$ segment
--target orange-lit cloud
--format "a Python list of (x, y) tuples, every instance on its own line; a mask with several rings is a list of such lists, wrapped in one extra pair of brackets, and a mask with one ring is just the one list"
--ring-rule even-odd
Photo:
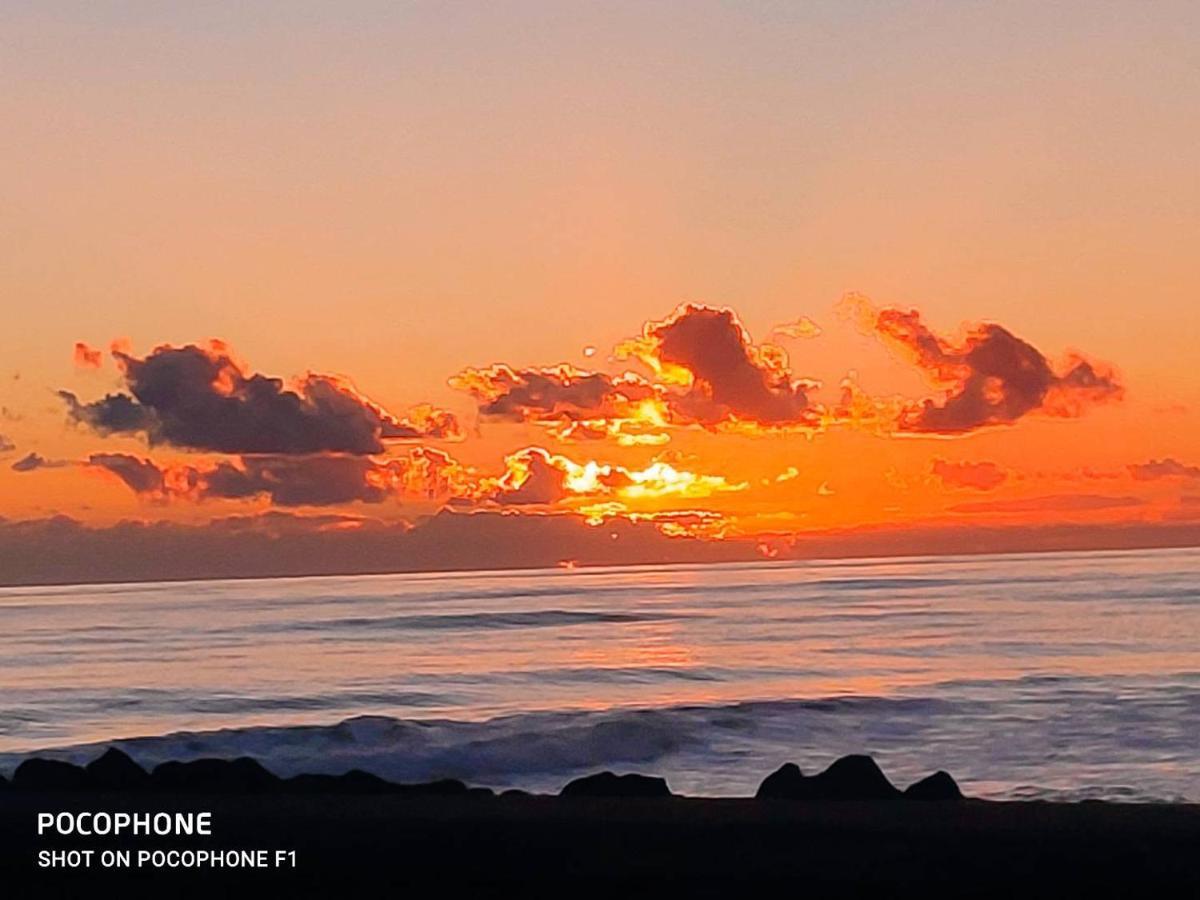
[(1087, 406), (1120, 399), (1124, 391), (1111, 370), (1073, 354), (1057, 372), (1041, 352), (999, 325), (986, 323), (970, 327), (956, 344), (934, 333), (924, 324), (918, 311), (893, 308), (875, 309), (866, 299), (854, 297), (849, 302), (861, 325), (913, 360), (943, 392), (941, 397), (907, 405), (901, 412), (896, 426), (902, 432), (960, 434), (993, 425), (1010, 424), (1034, 411), (1061, 417), (1078, 417)]
[(623, 502), (650, 499), (696, 499), (719, 493), (746, 490), (747, 483), (730, 483), (723, 476), (699, 474), (679, 469), (666, 461), (656, 461), (641, 469), (598, 463), (594, 461), (579, 463), (559, 454), (553, 454), (539, 447), (531, 447), (505, 457), (506, 471), (496, 479), (483, 479), (478, 497), (504, 505), (549, 505), (571, 498), (587, 498), (592, 516), (602, 509), (593, 502), (599, 498), (608, 498), (613, 505), (602, 508), (613, 514), (625, 511)]
[(988, 461), (976, 462), (952, 462), (938, 458), (931, 463), (930, 472), (947, 487), (963, 487), (986, 491), (994, 489), (1006, 481), (1008, 473), (996, 464)]
[(81, 341), (75, 343), (73, 353), (73, 358), (75, 365), (81, 368), (100, 368), (102, 360), (102, 352)]
[(815, 383), (792, 375), (784, 350), (772, 344), (756, 345), (731, 310), (685, 304), (664, 320), (647, 322), (640, 336), (620, 343), (614, 352), (617, 359), (638, 361), (648, 369), (648, 376), (630, 372), (614, 375), (562, 365), (540, 368), (516, 368), (503, 364), (463, 370), (449, 384), (474, 396), (482, 417), (547, 425), (553, 437), (566, 441), (613, 439), (627, 445), (663, 443), (671, 427), (697, 426), (712, 431), (756, 432), (819, 428), (821, 413), (808, 397)]
[(535, 423), (548, 426), (553, 437), (566, 441), (595, 440), (612, 437), (625, 444), (659, 442), (659, 430), (667, 424), (662, 390), (630, 372), (616, 377), (600, 372), (582, 370), (566, 364), (542, 368), (516, 368), (498, 364), (485, 368), (468, 368), (449, 379), (450, 386), (468, 393), (478, 402), (480, 415), (485, 419)]
[(663, 384), (679, 389), (669, 394), (672, 417), (685, 424), (695, 423), (710, 429), (742, 424), (779, 428), (819, 426), (819, 417), (808, 397), (815, 383), (793, 376), (783, 349), (771, 344), (755, 345), (733, 311), (689, 304), (680, 307), (664, 321), (646, 323), (641, 336), (625, 342), (616, 349), (619, 357), (634, 357), (649, 367)]
[[(1073, 417), (1089, 405), (1118, 399), (1122, 388), (1108, 370), (1076, 356), (1056, 367), (1037, 349), (996, 324), (971, 326), (954, 339), (932, 332), (916, 310), (878, 309), (858, 298), (849, 303), (867, 331), (915, 363), (938, 392), (873, 395), (860, 386), (853, 359), (830, 359), (828, 342), (808, 346), (815, 364), (848, 374), (830, 389), (796, 374), (784, 350), (771, 342), (757, 343), (731, 309), (689, 304), (643, 326), (638, 336), (618, 343), (611, 354), (586, 354), (594, 367), (496, 365), (461, 370), (449, 383), (474, 398), (481, 426), (465, 434), (453, 412), (423, 403), (398, 416), (363, 394), (345, 377), (311, 372), (291, 381), (256, 373), (221, 343), (159, 347), (144, 355), (113, 346), (122, 387), (92, 402), (61, 391), (73, 421), (95, 436), (138, 436), (151, 448), (150, 455), (78, 450), (81, 434), (70, 435), (72, 460), (29, 454), (11, 467), (20, 471), (72, 467), (123, 486), (163, 520), (196, 521), (195, 503), (215, 510), (318, 509), (360, 513), (365, 503), (384, 519), (415, 523), (440, 509), (530, 518), (565, 517), (594, 527), (619, 521), (644, 524), (667, 536), (754, 542), (754, 555), (791, 553), (787, 540), (824, 529), (955, 521), (968, 514), (987, 526), (1140, 518), (1165, 522), (1179, 499), (1140, 481), (1200, 478), (1200, 468), (1166, 458), (1126, 467), (1120, 458), (1097, 459), (1097, 468), (1123, 480), (1131, 497), (1065, 493), (1085, 469), (1035, 473), (1012, 468), (1020, 457), (984, 438), (986, 455), (1006, 462), (952, 461), (929, 454), (932, 441), (892, 441), (896, 435), (958, 435), (1040, 414)], [(130, 497), (97, 489), (96, 522), (130, 514)], [(70, 476), (61, 472), (31, 476), (19, 489), (37, 511), (37, 478), (56, 490)], [(814, 337), (820, 330), (805, 316), (773, 329), (780, 339)], [(531, 440), (528, 429), (491, 427), (491, 422), (536, 426), (542, 436)], [(961, 503), (965, 491), (990, 492), (987, 502)], [(452, 456), (432, 441), (469, 441)], [(1020, 497), (1020, 487), (1036, 483), (1042, 496)], [(865, 370), (875, 378), (879, 362), (866, 358)], [(327, 527), (355, 528), (353, 519)]]
[(117, 348), (113, 352), (130, 393), (114, 393), (86, 404), (69, 391), (59, 391), (73, 419), (100, 434), (143, 434), (151, 445), (168, 445), (184, 449), (228, 453), (307, 454), (326, 452), (369, 454), (382, 452), (386, 440), (457, 437), (459, 425), (451, 413), (418, 406), (411, 418), (397, 418), (359, 393), (345, 377), (309, 373), (290, 388), (280, 379), (249, 372), (231, 357), (225, 344), (215, 340), (206, 347), (191, 345), (181, 347), (161, 346), (142, 359)]
[(1062, 494), (1005, 500), (976, 501), (950, 507), (950, 512), (980, 514), (995, 513), (1000, 514), (1054, 512), (1085, 512), (1143, 506), (1145, 501), (1135, 497), (1086, 494)]
[(807, 316), (802, 316), (797, 319), (777, 325), (772, 329), (772, 333), (786, 338), (801, 339), (808, 339), (817, 337), (822, 334), (822, 329), (816, 322)]
[(1156, 459), (1140, 464), (1132, 464), (1127, 467), (1129, 472), (1134, 479), (1140, 481), (1147, 481), (1172, 478), (1185, 479), (1193, 479), (1200, 478), (1200, 466), (1186, 465), (1173, 458)]

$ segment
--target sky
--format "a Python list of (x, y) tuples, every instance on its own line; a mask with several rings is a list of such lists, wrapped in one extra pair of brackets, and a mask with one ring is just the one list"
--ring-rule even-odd
[(1200, 143), (1200, 11), (1193, 4), (719, 3), (186, 4), (2, 4), (0, 153), (0, 559), (10, 581), (542, 564), (1200, 543), (1200, 377), (1193, 367), (1200, 324), (1200, 182), (1193, 149)]

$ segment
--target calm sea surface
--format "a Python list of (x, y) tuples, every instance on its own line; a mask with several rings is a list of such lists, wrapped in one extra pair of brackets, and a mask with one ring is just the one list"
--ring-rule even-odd
[(951, 771), (969, 792), (987, 796), (1200, 800), (1200, 552), (1184, 550), (353, 577), (0, 589), (0, 771), (7, 772), (29, 751), (62, 748), (62, 758), (88, 760), (101, 742), (116, 742), (141, 761), (247, 753), (281, 774), (363, 768), (406, 781), (451, 775), (484, 785), (555, 789), (579, 773), (605, 768), (663, 774), (677, 792), (749, 794), (765, 774), (789, 759), (809, 772), (848, 752), (871, 752), (900, 786), (939, 767)]

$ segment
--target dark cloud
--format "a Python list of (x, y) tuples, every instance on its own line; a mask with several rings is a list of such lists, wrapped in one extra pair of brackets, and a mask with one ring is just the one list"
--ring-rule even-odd
[[(216, 578), (368, 574), (395, 572), (551, 567), (568, 560), (583, 566), (593, 565), (744, 561), (760, 557), (755, 545), (766, 539), (718, 541), (666, 536), (652, 524), (617, 520), (595, 528), (572, 516), (550, 515), (440, 513), (413, 526), (342, 515), (300, 516), (277, 512), (253, 516), (236, 516), (201, 525), (125, 522), (107, 527), (89, 527), (67, 517), (0, 523), (0, 585), (84, 583)], [(1042, 526), (988, 527), (967, 523), (946, 527), (863, 527), (774, 538), (779, 558), (817, 558), (909, 556), (936, 553), (987, 553), (1200, 546), (1200, 524), (1194, 520), (1176, 523), (1060, 524)]]
[(655, 394), (651, 385), (636, 379), (618, 379), (603, 373), (580, 370), (568, 365), (553, 367), (516, 369), (502, 364), (480, 369), (468, 368), (450, 380), (451, 385), (472, 395), (477, 400), (481, 416), (512, 421), (555, 421), (614, 417), (629, 405)]
[(122, 453), (99, 453), (90, 455), (87, 462), (90, 466), (102, 469), (113, 474), (137, 494), (162, 494), (164, 490), (164, 471), (151, 461)]
[(951, 512), (972, 514), (989, 513), (1068, 512), (1081, 512), (1136, 507), (1144, 505), (1144, 500), (1128, 496), (1111, 496), (1088, 494), (1062, 494), (1007, 500), (982, 501), (960, 504), (949, 508)]
[(618, 357), (639, 359), (653, 373), (650, 379), (630, 372), (619, 376), (580, 370), (570, 366), (516, 369), (502, 364), (483, 369), (468, 369), (451, 379), (452, 386), (473, 394), (484, 417), (560, 425), (555, 435), (575, 440), (614, 437), (625, 443), (652, 443), (637, 436), (670, 425), (698, 425), (713, 430), (735, 427), (791, 428), (816, 426), (819, 418), (807, 395), (813, 384), (793, 377), (782, 349), (768, 344), (756, 346), (731, 310), (689, 305), (681, 307), (664, 321), (646, 323), (641, 336), (624, 342), (617, 349)]
[(990, 425), (1009, 424), (1034, 411), (1065, 417), (1078, 416), (1088, 405), (1121, 398), (1123, 390), (1111, 372), (1101, 370), (1081, 357), (1073, 356), (1061, 371), (1056, 372), (1042, 352), (997, 324), (984, 324), (973, 327), (959, 345), (949, 342), (925, 327), (917, 310), (884, 309), (876, 311), (864, 305), (868, 324), (890, 343), (905, 350), (934, 380), (948, 387), (943, 397), (904, 408), (898, 424), (901, 431), (959, 434)]
[(16, 449), (15, 443), (5, 435), (0, 434), (0, 453), (5, 453), (10, 452)]
[(110, 393), (100, 400), (85, 404), (81, 403), (73, 392), (60, 390), (57, 395), (66, 403), (70, 417), (75, 421), (87, 426), (102, 436), (143, 432), (150, 433), (158, 421), (151, 410), (139, 404), (126, 394)]
[(13, 463), (11, 469), (18, 472), (27, 472), (47, 468), (59, 468), (71, 465), (68, 461), (48, 459), (35, 452), (30, 453)]
[(986, 491), (996, 488), (1007, 479), (1009, 473), (991, 461), (971, 462), (952, 462), (939, 458), (932, 462), (930, 472), (948, 487), (963, 487)]
[(352, 502), (379, 503), (391, 496), (388, 484), (379, 474), (386, 469), (365, 456), (325, 456), (300, 457), (243, 457), (238, 465), (222, 461), (199, 477), (201, 498), (241, 499), (263, 495), (277, 506), (325, 506)]
[(83, 464), (110, 472), (140, 496), (161, 500), (181, 499), (193, 501), (266, 499), (278, 507), (325, 506), (356, 502), (379, 503), (389, 499), (445, 501), (455, 497), (472, 498), (479, 492), (474, 474), (439, 449), (414, 446), (406, 455), (379, 461), (369, 457), (332, 454), (304, 456), (245, 456), (205, 466), (181, 465), (161, 466), (153, 461), (122, 453), (93, 454)]
[(1128, 469), (1134, 480), (1145, 481), (1170, 478), (1180, 478), (1187, 479), (1200, 478), (1200, 466), (1186, 465), (1172, 458), (1165, 458), (1152, 460), (1146, 463), (1129, 465)]
[(385, 475), (389, 469), (367, 457), (332, 455), (299, 457), (283, 456), (261, 456), (241, 457), (237, 462), (221, 461), (210, 467), (181, 466), (161, 467), (152, 461), (121, 453), (92, 454), (86, 464), (111, 472), (137, 494), (162, 499), (177, 498), (197, 500), (266, 498), (276, 506), (324, 506), (355, 502), (378, 503), (393, 495)]
[(444, 512), (413, 525), (344, 516), (296, 516), (279, 513), (221, 519), (205, 525), (128, 522), (94, 529), (66, 517), (20, 522), (0, 522), (0, 585), (132, 581), (553, 567), (569, 559), (581, 565), (639, 564), (747, 560), (754, 557), (753, 545), (694, 540), (666, 536), (651, 524), (620, 520), (595, 528), (572, 516)]
[(349, 382), (335, 376), (310, 374), (290, 388), (281, 379), (245, 372), (220, 342), (209, 346), (159, 347), (143, 359), (118, 350), (113, 352), (122, 370), (129, 393), (116, 393), (86, 404), (68, 391), (59, 392), (74, 419), (103, 435), (142, 433), (151, 445), (169, 445), (185, 449), (225, 453), (299, 455), (327, 452), (364, 455), (382, 452), (384, 439), (439, 438), (458, 433), (457, 423), (452, 414), (422, 406), (416, 419), (396, 418), (358, 393)]
[(508, 469), (488, 498), (502, 505), (510, 506), (533, 505), (547, 505), (555, 503), (568, 495), (564, 484), (566, 475), (562, 468), (555, 465), (549, 454), (539, 448), (530, 448), (509, 457), (507, 461)]
[(782, 352), (756, 347), (731, 310), (686, 305), (662, 323), (652, 323), (645, 328), (642, 344), (662, 365), (684, 369), (691, 375), (691, 383), (685, 394), (673, 400), (673, 405), (688, 418), (710, 427), (732, 419), (772, 426), (812, 423), (814, 413), (805, 391), (812, 386), (793, 378)]

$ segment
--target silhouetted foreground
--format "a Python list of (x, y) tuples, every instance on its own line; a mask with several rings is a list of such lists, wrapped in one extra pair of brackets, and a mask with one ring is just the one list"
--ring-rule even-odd
[[(711, 799), (675, 797), (662, 778), (606, 772), (571, 781), (557, 797), (470, 787), (456, 780), (402, 786), (363, 772), (278, 778), (252, 759), (168, 762), (148, 773), (118, 750), (110, 750), (84, 768), (41, 758), (24, 762), (0, 792), (0, 885), (35, 880), (39, 896), (70, 895), (108, 881), (135, 879), (147, 887), (261, 890), (284, 884), (293, 895), (325, 894), (352, 884), (431, 889), (536, 887), (566, 894), (603, 892), (661, 893), (665, 890), (737, 894), (753, 884), (781, 884), (814, 897), (869, 889), (957, 895), (1006, 894), (1065, 896), (1090, 891), (1139, 895), (1157, 887), (1192, 896), (1200, 887), (1200, 805), (1001, 803), (964, 799), (950, 775), (940, 771), (900, 791), (868, 756), (847, 756), (810, 777), (789, 763), (764, 779), (754, 799)], [(246, 868), (38, 869), (39, 850), (82, 849), (258, 849), (295, 851), (295, 868)], [(36, 834), (37, 813), (211, 811), (211, 836), (166, 837)]]

